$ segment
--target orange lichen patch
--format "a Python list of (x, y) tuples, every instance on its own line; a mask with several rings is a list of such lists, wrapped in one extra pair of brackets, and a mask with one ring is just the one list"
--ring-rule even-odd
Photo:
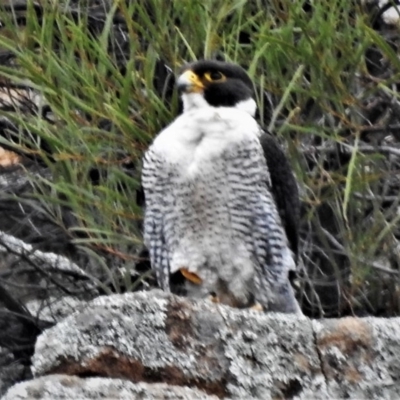
[(181, 268), (180, 271), (185, 278), (191, 282), (197, 285), (201, 284), (202, 283), (202, 279), (196, 274), (191, 272), (187, 269), (185, 268)]
[(21, 157), (17, 154), (11, 151), (6, 150), (1, 147), (0, 148), (0, 166), (5, 167), (6, 167), (17, 164), (21, 162)]
[(367, 323), (357, 318), (353, 318), (349, 317), (338, 320), (334, 326), (334, 328), (322, 335), (322, 336), (318, 341), (318, 345), (324, 347), (329, 346), (336, 346), (344, 352), (349, 353), (354, 351), (358, 347), (370, 348), (372, 345), (372, 333), (370, 328)]
[(356, 383), (360, 382), (363, 378), (362, 374), (358, 371), (357, 370), (354, 366), (350, 365), (349, 367), (344, 370), (344, 376), (347, 381), (351, 383)]
[(310, 371), (310, 363), (306, 356), (302, 354), (298, 353), (294, 355), (294, 363), (303, 371)]
[(355, 384), (364, 378), (364, 371), (366, 366), (371, 366), (375, 357), (375, 351), (373, 347), (374, 342), (372, 329), (366, 322), (357, 318), (345, 318), (329, 322), (317, 340), (317, 345), (323, 364), (324, 375), (330, 379), (338, 379), (345, 380), (350, 383)]

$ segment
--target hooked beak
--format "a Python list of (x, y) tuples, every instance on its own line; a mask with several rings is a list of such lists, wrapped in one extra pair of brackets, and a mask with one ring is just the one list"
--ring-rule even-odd
[(188, 70), (184, 72), (184, 73), (180, 75), (177, 81), (177, 85), (178, 89), (180, 92), (189, 93), (199, 93), (203, 92), (204, 88), (203, 84), (199, 78), (193, 71), (189, 70)]

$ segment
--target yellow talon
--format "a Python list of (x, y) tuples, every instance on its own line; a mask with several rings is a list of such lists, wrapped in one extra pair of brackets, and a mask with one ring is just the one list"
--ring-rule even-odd
[(197, 285), (201, 284), (202, 283), (202, 279), (196, 274), (191, 272), (187, 269), (185, 268), (181, 268), (180, 271), (185, 278), (191, 282)]
[(211, 302), (219, 304), (217, 303), (220, 303), (220, 300), (218, 296), (214, 295), (210, 295), (208, 298)]
[(259, 303), (255, 303), (254, 305), (250, 307), (250, 309), (256, 311), (261, 312), (265, 311), (264, 310), (263, 306)]

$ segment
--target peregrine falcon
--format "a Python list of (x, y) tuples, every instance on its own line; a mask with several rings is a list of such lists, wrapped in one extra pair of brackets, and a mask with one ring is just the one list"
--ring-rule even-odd
[(235, 307), (254, 307), (269, 311), (301, 313), (289, 280), (289, 271), (294, 270), (297, 253), (297, 229), (299, 202), (296, 183), (285, 156), (271, 135), (263, 132), (255, 119), (256, 107), (251, 79), (241, 67), (226, 62), (204, 60), (185, 65), (176, 81), (183, 104), (183, 113), (159, 133), (145, 155), (143, 160), (142, 181), (145, 197), (144, 239), (159, 286), (166, 291), (170, 291), (170, 275), (179, 271), (184, 276), (187, 293), (192, 297), (210, 297), (215, 301)]

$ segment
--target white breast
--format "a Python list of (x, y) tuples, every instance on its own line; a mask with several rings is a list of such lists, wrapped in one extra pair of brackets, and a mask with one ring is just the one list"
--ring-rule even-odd
[(188, 171), (196, 169), (196, 165), (209, 161), (228, 149), (233, 144), (248, 139), (253, 140), (260, 135), (260, 129), (254, 118), (247, 112), (243, 110), (225, 107), (203, 107), (203, 108), (191, 110), (184, 113), (158, 135), (153, 144), (153, 149), (163, 156), (168, 163), (177, 164)]

